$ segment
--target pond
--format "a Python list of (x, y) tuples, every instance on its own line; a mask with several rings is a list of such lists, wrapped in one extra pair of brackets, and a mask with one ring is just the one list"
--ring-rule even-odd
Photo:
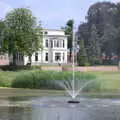
[(120, 120), (120, 100), (118, 99), (111, 99), (105, 98), (107, 99), (99, 98), (90, 98), (84, 97), (76, 98), (81, 101), (80, 102), (79, 104), (71, 104), (66, 102), (69, 100), (69, 97), (64, 96), (60, 95), (43, 95), (39, 97), (21, 97), (23, 96), (15, 97), (4, 97), (0, 99), (0, 120)]

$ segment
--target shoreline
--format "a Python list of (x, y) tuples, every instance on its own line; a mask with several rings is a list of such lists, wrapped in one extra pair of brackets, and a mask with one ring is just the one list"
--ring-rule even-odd
[[(48, 96), (52, 95), (55, 96), (59, 96), (57, 95), (62, 96), (68, 96), (68, 94), (63, 90), (51, 90), (45, 89), (47, 90), (43, 89), (32, 89), (16, 88), (4, 87), (0, 87), (0, 98), (15, 97), (35, 97)], [(118, 92), (111, 92), (113, 93), (109, 92), (81, 92), (79, 96), (83, 97), (96, 98), (120, 98), (120, 93)]]

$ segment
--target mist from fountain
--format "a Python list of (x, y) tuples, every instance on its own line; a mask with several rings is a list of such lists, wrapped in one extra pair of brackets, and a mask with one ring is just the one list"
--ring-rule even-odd
[(74, 90), (73, 87), (73, 81), (69, 80), (65, 80), (61, 82), (61, 85), (71, 97), (73, 100), (78, 96), (83, 89), (84, 88), (90, 84), (94, 82), (94, 80), (84, 81), (82, 79), (83, 83), (82, 84), (81, 80), (78, 80), (74, 79)]
[[(61, 88), (65, 89), (65, 90), (71, 97), (72, 99), (71, 102), (72, 100), (75, 101), (75, 99), (80, 93), (83, 89), (84, 88), (95, 81), (96, 80), (88, 80), (80, 78), (77, 78), (75, 75), (75, 60), (74, 56), (75, 52), (74, 47), (75, 49), (74, 45), (75, 41), (74, 40), (74, 36), (73, 39), (73, 53), (72, 57), (73, 55), (72, 70), (72, 77), (70, 76), (71, 77), (66, 79), (68, 80), (64, 79), (66, 80), (53, 80), (53, 84), (55, 84)], [(54, 79), (54, 77), (52, 78)]]
[(72, 100), (76, 100), (74, 99), (79, 95), (83, 88), (87, 86), (87, 85), (92, 83), (93, 81), (94, 80), (86, 81), (82, 84), (80, 82), (82, 81), (78, 79), (75, 79), (75, 35), (73, 30), (73, 44), (72, 42), (73, 46), (73, 52), (72, 57), (73, 55), (72, 68), (72, 82), (71, 80), (67, 80), (66, 82), (66, 80), (60, 84), (65, 88), (65, 89), (67, 93), (71, 96)]

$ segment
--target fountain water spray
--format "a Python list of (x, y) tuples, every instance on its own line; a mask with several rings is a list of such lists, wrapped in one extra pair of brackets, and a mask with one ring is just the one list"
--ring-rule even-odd
[(83, 83), (81, 85), (80, 81), (81, 83), (81, 80), (75, 78), (75, 57), (74, 59), (75, 55), (75, 48), (74, 50), (75, 46), (75, 35), (73, 31), (73, 44), (72, 42), (73, 46), (73, 52), (72, 57), (73, 55), (72, 68), (72, 78), (71, 78), (67, 80), (62, 81), (64, 80), (60, 81), (62, 80), (56, 80), (54, 83), (61, 86), (61, 87), (65, 89), (67, 93), (71, 96), (72, 100), (68, 101), (70, 103), (79, 103), (79, 101), (76, 101), (75, 98), (79, 95), (83, 88), (87, 86), (89, 84), (93, 82), (95, 80), (85, 81), (87, 80), (82, 80)]
[[(75, 78), (75, 34), (73, 30), (73, 44), (72, 42), (73, 46), (73, 51), (72, 58), (73, 56), (72, 67), (72, 81), (64, 81), (63, 85), (66, 91), (72, 98), (73, 99), (67, 102), (72, 103), (78, 103), (80, 102), (75, 100), (75, 99), (79, 94), (83, 88), (87, 86), (89, 84), (93, 82), (93, 80), (88, 81), (83, 84), (81, 85), (83, 86), (79, 86), (82, 84), (79, 84), (80, 80), (77, 80)], [(77, 83), (75, 82), (77, 81)]]

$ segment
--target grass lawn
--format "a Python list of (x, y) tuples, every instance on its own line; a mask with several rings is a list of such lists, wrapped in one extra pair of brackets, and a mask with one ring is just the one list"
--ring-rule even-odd
[[(120, 72), (87, 72), (96, 76), (96, 80), (99, 80), (101, 84), (101, 88), (99, 92), (110, 92), (108, 93), (113, 92), (120, 93)], [(15, 76), (21, 75), (21, 77), (23, 73), (28, 72), (28, 71), (11, 72), (5, 72), (1, 71), (0, 74), (0, 87), (11, 87), (12, 81), (17, 77)]]
[(101, 73), (97, 73), (96, 76), (97, 74), (97, 79), (100, 80), (101, 84), (101, 92), (105, 92), (103, 91), (107, 92), (111, 91), (109, 92), (120, 92), (120, 72), (103, 72)]

